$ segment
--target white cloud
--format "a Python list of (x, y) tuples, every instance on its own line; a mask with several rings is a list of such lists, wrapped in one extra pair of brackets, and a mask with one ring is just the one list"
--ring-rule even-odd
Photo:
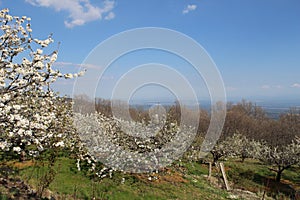
[(272, 87), (269, 85), (264, 85), (260, 87), (263, 89), (270, 89)]
[(238, 90), (238, 88), (230, 86), (227, 86), (226, 89), (228, 91), (234, 91)]
[(293, 83), (295, 84), (291, 85), (291, 87), (296, 88), (300, 88), (300, 83)]
[(112, 12), (113, 8), (114, 10), (115, 4), (114, 0), (105, 0), (102, 7), (93, 6), (90, 2), (89, 0), (24, 0), (28, 3), (35, 6), (47, 7), (55, 9), (55, 11), (59, 12), (62, 11), (67, 11), (69, 14), (68, 19), (64, 21), (66, 27), (71, 28), (75, 26), (85, 25), (88, 21), (89, 22), (102, 19), (109, 20), (113, 19), (116, 15)]
[(196, 10), (197, 6), (198, 5), (193, 4), (192, 5), (188, 5), (184, 8), (182, 12), (183, 14), (187, 14), (191, 11), (192, 11)]
[(101, 69), (102, 67), (97, 65), (91, 64), (82, 64), (67, 62), (56, 62), (55, 61), (54, 66), (59, 67), (66, 67), (66, 66), (79, 68), (90, 69)]
[(284, 86), (280, 85), (270, 85), (267, 84), (263, 85), (259, 88), (267, 90), (268, 89), (278, 89), (279, 90), (284, 89)]
[(107, 16), (106, 15), (105, 20), (111, 20), (115, 18), (115, 13), (111, 12), (109, 12)]

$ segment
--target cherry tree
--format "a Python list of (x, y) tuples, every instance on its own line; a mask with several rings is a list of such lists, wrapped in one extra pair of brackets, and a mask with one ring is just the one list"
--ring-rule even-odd
[(256, 157), (256, 154), (261, 151), (262, 147), (262, 143), (259, 142), (252, 139), (253, 140), (248, 139), (246, 136), (239, 133), (237, 133), (230, 137), (226, 140), (228, 145), (230, 145), (233, 153), (231, 154), (235, 157), (237, 157), (241, 158), (242, 163), (247, 158), (252, 158)]
[(5, 151), (12, 151), (18, 154), (25, 154), (28, 156), (36, 156), (45, 149), (58, 148), (70, 148), (76, 143), (74, 140), (76, 132), (72, 126), (72, 122), (70, 104), (51, 89), (51, 85), (60, 78), (67, 78), (76, 77), (83, 74), (83, 72), (76, 74), (63, 74), (58, 70), (53, 69), (53, 65), (57, 58), (58, 50), (51, 51), (48, 54), (43, 52), (49, 52), (48, 46), (54, 42), (51, 35), (44, 39), (37, 39), (33, 37), (30, 23), (31, 19), (25, 16), (20, 17), (16, 16), (11, 16), (8, 9), (4, 9), (0, 11), (0, 111), (0, 150)]
[(289, 144), (288, 145), (279, 147), (280, 146), (274, 146), (274, 147), (264, 144), (266, 145), (261, 145), (261, 150), (256, 154), (257, 158), (261, 160), (263, 162), (272, 166), (273, 167), (269, 170), (276, 172), (276, 181), (280, 182), (282, 173), (285, 170), (289, 168), (293, 165), (296, 165), (300, 163), (300, 139), (299, 137), (295, 137), (295, 139)]
[(248, 139), (247, 137), (239, 133), (235, 133), (235, 134), (217, 142), (217, 143), (211, 151), (212, 157), (213, 155), (214, 162), (217, 162), (220, 158), (225, 157), (238, 157), (242, 159), (242, 163), (246, 158), (252, 158), (257, 157), (257, 153), (258, 155), (261, 150), (263, 145), (263, 143), (257, 142), (258, 141)]
[(227, 139), (218, 141), (217, 143), (210, 152), (212, 154), (213, 158), (213, 163), (217, 164), (216, 163), (220, 160), (219, 159), (226, 157), (233, 157), (235, 154), (234, 148), (232, 144), (231, 145), (231, 141), (228, 137)]

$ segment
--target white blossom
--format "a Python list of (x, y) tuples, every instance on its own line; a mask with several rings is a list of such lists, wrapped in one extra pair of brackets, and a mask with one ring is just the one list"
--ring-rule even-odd
[(22, 149), (19, 147), (13, 147), (13, 151), (14, 151), (18, 153), (20, 153)]
[(37, 54), (41, 55), (43, 52), (43, 50), (41, 49), (37, 49), (36, 52)]
[[(70, 148), (75, 149), (82, 148), (79, 141), (76, 140), (77, 134), (72, 124), (72, 114), (70, 104), (60, 97), (54, 91), (46, 89), (59, 78), (66, 76), (52, 68), (53, 63), (57, 60), (57, 50), (53, 51), (48, 54), (43, 54), (46, 47), (54, 42), (51, 35), (44, 40), (33, 38), (31, 33), (32, 31), (30, 23), (31, 19), (25, 16), (20, 17), (8, 15), (9, 9), (4, 9), (0, 11), (0, 53), (0, 118), (0, 150), (18, 152), (22, 151), (33, 156), (38, 156), (40, 152), (48, 148)], [(85, 153), (83, 149), (77, 154)], [(67, 77), (72, 78), (72, 74), (68, 74)], [(75, 147), (71, 145), (80, 145)]]
[(5, 140), (4, 142), (0, 141), (0, 149), (3, 150), (7, 148), (7, 142)]
[(58, 142), (54, 145), (57, 147), (64, 147), (64, 141), (59, 141), (61, 142)]
[(57, 59), (57, 54), (58, 53), (54, 52), (50, 59), (50, 63), (54, 63)]
[(67, 74), (66, 74), (63, 76), (67, 79), (73, 78), (73, 75), (69, 73)]
[(21, 108), (21, 106), (19, 105), (13, 105), (13, 109), (20, 110)]

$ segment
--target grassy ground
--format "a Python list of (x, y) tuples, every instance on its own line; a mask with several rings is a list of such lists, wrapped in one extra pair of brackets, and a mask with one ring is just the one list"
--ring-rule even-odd
[[(85, 176), (80, 172), (76, 171), (73, 161), (67, 158), (60, 158), (55, 167), (57, 174), (49, 189), (57, 194), (62, 199), (92, 199), (92, 197), (97, 197), (97, 199), (181, 199), (226, 199), (228, 195), (224, 190), (210, 186), (207, 181), (202, 175), (204, 169), (200, 167), (193, 169), (193, 173), (197, 173), (197, 176), (193, 177), (187, 173), (186, 169), (182, 167), (171, 167), (160, 173), (151, 175), (152, 181), (148, 181), (149, 175), (147, 174), (125, 174), (116, 172), (112, 178), (106, 178), (99, 182), (95, 182)], [(16, 163), (12, 164), (20, 169), (19, 176), (21, 176), (23, 180), (36, 187), (38, 184), (38, 180), (43, 176), (46, 171), (43, 167), (34, 167), (32, 163)], [(124, 183), (122, 183), (122, 178), (126, 179)], [(156, 176), (158, 180), (153, 180)]]
[(253, 192), (266, 192), (270, 196), (277, 199), (288, 198), (286, 199), (292, 198), (298, 193), (299, 195), (300, 189), (300, 168), (294, 166), (288, 169), (283, 172), (281, 182), (279, 183), (275, 181), (275, 173), (268, 169), (272, 166), (267, 166), (255, 160), (248, 159), (243, 163), (238, 160), (231, 160), (225, 162), (225, 166), (227, 166), (227, 170), (228, 178), (234, 183), (234, 187), (239, 188), (246, 189)]
[[(115, 173), (113, 178), (106, 178), (99, 182), (95, 182), (85, 176), (82, 172), (78, 172), (74, 166), (74, 161), (68, 158), (61, 158), (56, 162), (55, 169), (57, 173), (49, 188), (59, 199), (92, 199), (92, 197), (97, 197), (96, 199), (189, 199), (228, 199), (230, 194), (224, 190), (215, 186), (215, 184), (211, 183), (203, 176), (208, 174), (208, 168), (206, 164), (201, 164), (194, 162), (176, 163), (158, 174), (150, 174), (152, 181), (148, 181), (149, 175), (143, 174), (131, 174)], [(261, 196), (265, 190), (269, 196), (280, 199), (288, 199), (300, 189), (300, 168), (292, 168), (283, 172), (283, 181), (279, 184), (274, 182), (274, 173), (268, 170), (267, 166), (253, 160), (247, 160), (243, 163), (236, 160), (224, 161), (229, 181), (232, 188), (238, 188), (251, 191), (259, 194)], [(46, 171), (44, 167), (36, 166), (31, 162), (19, 163), (17, 162), (9, 164), (19, 169), (19, 176), (31, 185), (36, 187), (39, 181)], [(219, 177), (221, 174), (214, 169), (213, 174), (214, 177)], [(122, 178), (126, 180), (122, 184)], [(0, 195), (0, 199), (5, 198)], [(221, 180), (217, 179), (221, 184)]]

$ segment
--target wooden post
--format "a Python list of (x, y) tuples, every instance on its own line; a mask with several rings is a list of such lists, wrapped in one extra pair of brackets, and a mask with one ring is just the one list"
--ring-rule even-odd
[(227, 191), (231, 190), (230, 189), (226, 175), (225, 168), (224, 169), (224, 165), (221, 161), (220, 163), (220, 166), (223, 178), (226, 188)]
[(209, 170), (208, 179), (212, 178), (211, 177), (212, 169), (212, 164), (213, 163), (209, 162)]

